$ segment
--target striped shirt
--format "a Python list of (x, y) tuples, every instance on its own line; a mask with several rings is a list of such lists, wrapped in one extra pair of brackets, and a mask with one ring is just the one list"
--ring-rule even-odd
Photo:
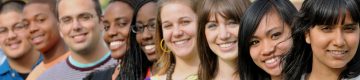
[(110, 56), (107, 56), (106, 60), (105, 60), (94, 66), (83, 68), (77, 67), (71, 64), (68, 57), (66, 60), (62, 61), (58, 64), (54, 65), (54, 67), (50, 68), (41, 75), (39, 76), (37, 80), (81, 80), (85, 77), (90, 73), (95, 71), (102, 70), (112, 67), (116, 66), (117, 62), (114, 58), (113, 60)]

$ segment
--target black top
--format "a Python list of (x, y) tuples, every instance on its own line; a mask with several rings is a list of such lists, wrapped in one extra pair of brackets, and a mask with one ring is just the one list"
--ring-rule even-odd
[(82, 80), (111, 80), (112, 78), (113, 73), (116, 67), (115, 65), (115, 67), (111, 67), (107, 69), (99, 71), (96, 71), (91, 73)]

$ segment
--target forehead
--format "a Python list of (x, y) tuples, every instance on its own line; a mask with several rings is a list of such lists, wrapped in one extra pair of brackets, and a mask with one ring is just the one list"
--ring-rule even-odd
[(49, 6), (47, 4), (35, 3), (31, 3), (33, 4), (28, 4), (24, 9), (24, 16), (29, 17), (30, 17), (40, 14), (47, 14), (51, 13)]
[(259, 24), (259, 29), (261, 25), (262, 26), (267, 27), (265, 26), (274, 27), (279, 26), (280, 28), (280, 24), (281, 26), (283, 22), (284, 23), (280, 18), (280, 17), (276, 11), (272, 10), (271, 10), (265, 14), (262, 18)]
[(136, 18), (140, 19), (147, 18), (155, 18), (156, 16), (156, 3), (152, 2), (148, 2), (150, 3), (147, 3), (140, 8), (137, 16), (139, 16)]
[(78, 15), (82, 13), (91, 13), (96, 14), (95, 7), (94, 3), (90, 0), (60, 0), (60, 2), (58, 4), (58, 9), (59, 17), (68, 16), (74, 16)]
[(1, 13), (0, 16), (0, 25), (3, 26), (10, 26), (16, 23), (21, 21), (22, 20), (22, 16), (21, 13), (15, 11), (11, 11), (9, 12)]
[(133, 15), (133, 9), (130, 7), (131, 6), (123, 2), (119, 1), (116, 2), (112, 3), (107, 7), (106, 11), (105, 9), (104, 17), (107, 18), (116, 18), (113, 16), (128, 17), (133, 17), (129, 15)]
[(183, 4), (177, 3), (171, 3), (164, 5), (161, 10), (161, 14), (160, 15), (162, 20), (165, 21), (173, 19), (177, 19), (183, 17), (196, 17), (196, 14), (195, 13), (190, 7)]

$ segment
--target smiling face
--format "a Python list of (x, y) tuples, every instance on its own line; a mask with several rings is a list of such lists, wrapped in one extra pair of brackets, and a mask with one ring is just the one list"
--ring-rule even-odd
[[(359, 23), (353, 22), (351, 18), (349, 13), (347, 13), (345, 19), (344, 24), (328, 25), (315, 25), (315, 27), (310, 29), (308, 33), (306, 35), (306, 42), (311, 45), (311, 47), (313, 54), (313, 65), (319, 66), (323, 66), (326, 68), (338, 69), (342, 69), (346, 67), (347, 63), (354, 57), (359, 46), (359, 40), (360, 34)], [(338, 20), (341, 21), (343, 20)]]
[(123, 2), (119, 1), (111, 3), (105, 11), (104, 18), (104, 23), (106, 32), (104, 38), (112, 52), (111, 56), (114, 58), (118, 59), (124, 56), (125, 51), (126, 53), (127, 48), (128, 36), (130, 28), (133, 15), (133, 9), (127, 4)]
[(24, 9), (24, 13), (23, 13), (26, 20), (27, 21), (29, 22), (29, 28), (31, 36), (30, 35), (30, 40), (36, 47), (39, 50), (43, 53), (44, 53), (54, 46), (61, 38), (59, 34), (58, 26), (57, 25), (57, 21), (55, 16), (51, 11), (51, 10), (48, 5), (44, 4), (36, 3), (35, 3), (27, 5)]
[(238, 50), (237, 41), (238, 43), (238, 37), (239, 25), (235, 20), (229, 19), (224, 18), (223, 16), (218, 13), (219, 14), (210, 14), (210, 17), (208, 22), (206, 23), (205, 28), (205, 35), (210, 48), (219, 58), (227, 60), (231, 60), (233, 61), (237, 58)]
[(25, 55), (33, 49), (31, 43), (27, 40), (28, 34), (28, 30), (26, 30), (27, 28), (26, 23), (22, 22), (23, 18), (21, 13), (13, 11), (9, 11), (11, 12), (5, 12), (0, 14), (0, 44), (1, 48), (5, 53), (8, 59), (9, 58), (14, 59), (19, 58)]
[[(150, 2), (141, 7), (139, 10), (136, 21), (137, 26), (140, 25), (145, 27), (144, 25), (148, 25), (146, 27), (143, 32), (137, 32), (136, 37), (137, 42), (140, 44), (141, 48), (146, 54), (147, 57), (149, 61), (156, 61), (159, 55), (155, 54), (155, 43), (154, 39), (155, 35), (155, 30), (154, 32), (155, 26), (156, 20), (155, 22), (156, 14), (156, 3), (152, 2)], [(150, 28), (154, 28), (154, 29), (148, 29)]]
[(75, 53), (79, 53), (83, 54), (90, 53), (99, 43), (101, 39), (102, 41), (102, 36), (101, 36), (103, 29), (103, 25), (96, 13), (94, 5), (95, 4), (91, 1), (85, 0), (61, 0), (58, 4), (58, 9), (60, 24), (60, 32), (65, 42), (71, 50), (75, 52)]
[(197, 16), (193, 10), (190, 7), (180, 3), (171, 3), (164, 5), (161, 9), (160, 15), (161, 17), (161, 22), (162, 26), (161, 26), (163, 33), (163, 38), (166, 45), (176, 56), (188, 56), (196, 52), (196, 41), (197, 21)]
[(251, 57), (255, 64), (269, 74), (270, 76), (275, 77), (280, 76), (282, 69), (281, 65), (280, 64), (282, 56), (286, 54), (290, 49), (292, 45), (291, 33), (289, 25), (280, 19), (280, 17), (276, 11), (272, 10), (268, 12), (268, 13), (264, 15), (259, 24), (250, 42), (250, 53)]

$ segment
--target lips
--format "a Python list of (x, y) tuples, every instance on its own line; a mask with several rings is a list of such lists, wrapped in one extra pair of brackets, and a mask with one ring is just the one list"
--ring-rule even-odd
[(36, 45), (42, 43), (44, 40), (44, 35), (46, 34), (40, 34), (38, 35), (32, 36), (31, 39), (32, 43)]
[(237, 44), (235, 43), (238, 41), (230, 41), (232, 42), (228, 42), (217, 44), (220, 49), (220, 50), (225, 52), (234, 50)]
[(115, 50), (119, 49), (123, 46), (125, 45), (125, 41), (123, 40), (120, 41), (116, 40), (117, 41), (113, 41), (109, 43), (109, 45), (111, 50)]
[(10, 49), (16, 49), (20, 47), (21, 41), (20, 40), (11, 42), (10, 43), (6, 45), (10, 47)]
[(271, 58), (264, 60), (266, 61), (262, 61), (264, 62), (266, 67), (272, 69), (278, 67), (280, 63), (280, 56), (276, 56)]
[(76, 43), (80, 43), (85, 41), (86, 39), (86, 37), (87, 33), (79, 33), (81, 34), (77, 34), (73, 36), (71, 36), (74, 40)]
[(349, 51), (345, 50), (326, 50), (326, 53), (335, 58), (336, 59), (344, 59), (346, 55), (346, 53)]

